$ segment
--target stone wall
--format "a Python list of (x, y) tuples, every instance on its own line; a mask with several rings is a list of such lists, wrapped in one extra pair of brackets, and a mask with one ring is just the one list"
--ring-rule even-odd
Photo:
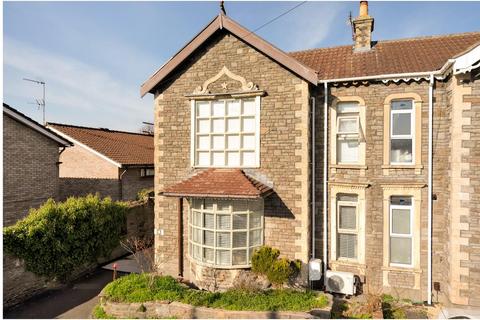
[[(47, 290), (61, 287), (64, 284), (54, 281), (49, 281), (43, 277), (39, 277), (32, 273), (25, 270), (23, 261), (4, 253), (3, 260), (3, 302), (4, 308), (9, 308), (35, 295), (46, 291)], [(153, 204), (152, 200), (145, 202), (139, 202), (131, 203), (127, 213), (127, 218), (125, 228), (126, 232), (125, 238), (147, 238), (151, 239), (153, 236), (153, 223), (154, 219)], [(75, 271), (69, 280), (72, 281), (96, 268), (98, 264), (89, 264), (82, 267)], [(102, 264), (125, 255), (126, 251), (120, 247), (114, 249), (111, 256), (101, 258), (97, 261)]]
[(3, 218), (4, 227), (13, 224), (27, 215), (30, 208), (34, 208), (45, 201), (49, 198), (57, 198), (59, 185), (57, 161), (59, 157), (59, 147), (58, 143), (4, 114), (3, 119)]
[(330, 318), (330, 310), (326, 308), (316, 310), (311, 313), (303, 312), (271, 311), (235, 311), (194, 306), (177, 302), (169, 302), (163, 301), (140, 303), (118, 303), (107, 301), (103, 298), (101, 305), (108, 315), (118, 318), (168, 318), (191, 319), (305, 319), (322, 318), (326, 319)]
[[(308, 171), (309, 133), (308, 84), (237, 38), (222, 31), (211, 39), (173, 75), (159, 88), (155, 98), (155, 192), (156, 196), (155, 219), (155, 226), (158, 231), (155, 237), (157, 258), (164, 273), (178, 275), (177, 220), (177, 199), (158, 196), (164, 187), (177, 183), (192, 175), (196, 171), (190, 165), (190, 100), (184, 96), (214, 76), (225, 66), (232, 72), (255, 84), (267, 94), (261, 98), (260, 135), (260, 168), (248, 170), (249, 174), (265, 177), (272, 182), (275, 194), (265, 199), (265, 244), (279, 248), (284, 256), (293, 259), (298, 258), (304, 261), (308, 261), (310, 232), (308, 221), (309, 209), (309, 176)], [(188, 266), (187, 253), (187, 232), (184, 232), (184, 266)], [(230, 83), (228, 77), (221, 77), (215, 85), (219, 87), (222, 82)], [(186, 213), (183, 221), (187, 221)]]

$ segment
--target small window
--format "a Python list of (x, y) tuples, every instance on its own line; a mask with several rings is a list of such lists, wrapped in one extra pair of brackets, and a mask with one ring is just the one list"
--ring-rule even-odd
[(391, 164), (411, 164), (414, 160), (413, 150), (414, 140), (413, 128), (414, 128), (413, 101), (411, 100), (400, 100), (391, 102), (391, 110), (390, 155)]
[(142, 168), (141, 167), (140, 172), (141, 177), (149, 177), (154, 176), (154, 168)]
[(358, 163), (359, 159), (359, 133), (360, 129), (359, 118), (359, 109), (358, 102), (342, 102), (337, 104), (337, 120), (336, 124), (337, 130), (336, 134), (337, 136), (337, 163)]
[(413, 237), (412, 227), (413, 215), (412, 197), (392, 196), (390, 199), (390, 263), (393, 265), (410, 266), (412, 265)]
[(353, 259), (357, 259), (358, 226), (358, 197), (355, 195), (349, 195), (346, 194), (342, 195), (337, 195), (337, 246), (338, 258)]

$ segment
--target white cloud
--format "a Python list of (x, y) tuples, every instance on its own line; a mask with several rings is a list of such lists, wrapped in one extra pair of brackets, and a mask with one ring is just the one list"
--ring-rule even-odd
[[(30, 77), (42, 77), (47, 83), (47, 103), (54, 108), (71, 111), (72, 118), (61, 120), (71, 123), (81, 123), (89, 125), (103, 123), (120, 128), (134, 129), (139, 127), (142, 121), (151, 121), (153, 114), (153, 106), (150, 99), (141, 99), (139, 95), (139, 84), (130, 84), (127, 80), (123, 82), (106, 71), (93, 66), (88, 63), (35, 48), (25, 43), (9, 38), (4, 38), (4, 66), (14, 69), (16, 74), (20, 73)], [(5, 74), (5, 96), (19, 97), (22, 92), (22, 84), (16, 79), (9, 79), (9, 73)], [(115, 119), (125, 119), (126, 123), (120, 123)], [(27, 95), (24, 100), (30, 99)], [(91, 116), (94, 111), (96, 116)], [(91, 120), (92, 124), (87, 123)]]

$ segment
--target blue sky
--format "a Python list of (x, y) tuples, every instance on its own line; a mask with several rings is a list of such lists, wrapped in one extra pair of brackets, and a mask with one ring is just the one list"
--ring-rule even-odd
[[(219, 3), (215, 2), (4, 2), (4, 101), (37, 120), (41, 120), (41, 112), (29, 103), (42, 94), (40, 88), (21, 79), (27, 77), (47, 81), (47, 121), (137, 131), (143, 121), (153, 121), (153, 98), (150, 94), (141, 100), (138, 88), (151, 74), (188, 41), (192, 39), (219, 11)], [(459, 32), (480, 31), (480, 2), (374, 2), (370, 1), (370, 13), (375, 19), (374, 40), (380, 40)], [(352, 2), (308, 2), (257, 32), (263, 38), (286, 51), (350, 44), (351, 39), (350, 29), (346, 22), (350, 10), (355, 17), (358, 12), (358, 1)], [(229, 16), (250, 30), (254, 29), (299, 3), (297, 2), (227, 2), (225, 5)]]

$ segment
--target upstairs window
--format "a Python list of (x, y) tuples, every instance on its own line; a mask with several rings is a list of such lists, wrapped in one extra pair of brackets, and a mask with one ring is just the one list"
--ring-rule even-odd
[(195, 101), (194, 103), (192, 124), (194, 132), (192, 147), (193, 153), (194, 167), (259, 167), (259, 125), (260, 97), (255, 98), (237, 99), (225, 99), (206, 101)]
[(338, 215), (337, 220), (337, 254), (339, 259), (349, 259), (353, 260), (357, 259), (358, 227), (358, 199), (357, 195), (339, 194), (337, 197), (337, 211)]
[(154, 168), (142, 168), (141, 167), (140, 172), (141, 177), (150, 177), (154, 176)]
[(359, 133), (360, 129), (359, 110), (359, 102), (339, 102), (336, 111), (337, 117), (336, 122), (337, 133), (336, 131), (337, 139), (337, 163), (354, 164), (359, 162)]
[(397, 196), (392, 196), (390, 199), (390, 265), (411, 266), (412, 264), (413, 242), (413, 212), (412, 199), (411, 197)]
[(415, 119), (413, 111), (413, 100), (398, 100), (391, 102), (390, 120), (391, 124), (390, 129), (390, 158), (391, 164), (414, 164), (414, 135), (413, 131), (415, 127)]

